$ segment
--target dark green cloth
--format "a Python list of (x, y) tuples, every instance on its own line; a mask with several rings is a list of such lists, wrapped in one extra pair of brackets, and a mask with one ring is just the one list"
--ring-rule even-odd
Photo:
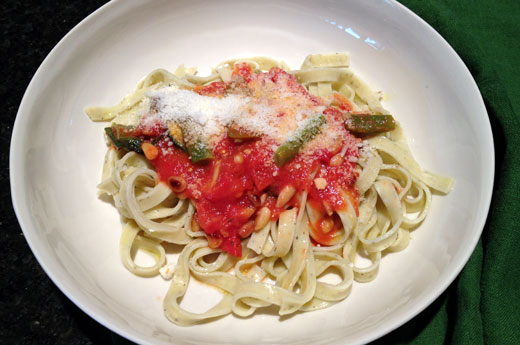
[(421, 17), (437, 30), (458, 53), (469, 69), (476, 81), (484, 99), (492, 127), (495, 145), (495, 184), (490, 212), (480, 241), (464, 270), (446, 292), (421, 314), (400, 328), (375, 343), (384, 344), (520, 344), (520, 289), (517, 282), (520, 278), (520, 253), (516, 246), (520, 241), (517, 217), (520, 213), (520, 129), (520, 83), (518, 62), (520, 58), (520, 1), (422, 0), (406, 0), (401, 2)]

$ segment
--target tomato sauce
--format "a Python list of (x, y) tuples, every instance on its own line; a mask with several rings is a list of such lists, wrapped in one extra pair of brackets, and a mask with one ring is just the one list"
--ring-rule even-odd
[(194, 88), (194, 91), (201, 95), (207, 96), (211, 96), (215, 97), (216, 96), (221, 97), (226, 95), (227, 93), (227, 84), (223, 82), (214, 82), (212, 83), (204, 86), (198, 85)]
[[(172, 144), (166, 133), (166, 129), (154, 125), (151, 129), (145, 130), (139, 126), (136, 134), (147, 135), (152, 139), (159, 152), (156, 158), (151, 161), (157, 172), (161, 181), (167, 183), (170, 176), (182, 177), (186, 182), (186, 188), (179, 196), (191, 199), (195, 204), (197, 221), (207, 236), (220, 241), (220, 248), (234, 256), (240, 257), (242, 253), (240, 234), (248, 234), (259, 209), (266, 205), (271, 211), (271, 220), (277, 220), (280, 214), (286, 207), (281, 209), (276, 207), (277, 196), (285, 185), (291, 185), (299, 192), (308, 191), (308, 200), (313, 207), (322, 207), (323, 203), (327, 203), (332, 210), (340, 210), (346, 206), (340, 192), (345, 190), (357, 208), (357, 195), (354, 186), (357, 177), (356, 160), (358, 156), (357, 145), (350, 145), (341, 164), (336, 166), (330, 166), (331, 158), (338, 153), (338, 149), (322, 148), (315, 150), (311, 156), (297, 155), (282, 167), (276, 166), (273, 159), (274, 152), (272, 142), (265, 138), (260, 138), (238, 141), (223, 135), (213, 149), (214, 159), (202, 164), (193, 164), (187, 153)], [(246, 64), (237, 64), (233, 72), (233, 83), (243, 84), (243, 88), (261, 85), (267, 79), (288, 89), (314, 104), (323, 104), (320, 99), (311, 95), (297, 82), (295, 78), (279, 68), (272, 68), (268, 73), (253, 73), (250, 66)], [(216, 97), (224, 97), (230, 88), (228, 83), (217, 82), (204, 86), (198, 86), (193, 90), (201, 95)], [(313, 239), (319, 243), (327, 244), (339, 228), (337, 216), (318, 224), (310, 224), (317, 229), (322, 229), (324, 224), (328, 222), (328, 232), (317, 231), (323, 235)], [(330, 121), (343, 121), (342, 112), (335, 108), (327, 107), (324, 112)], [(300, 198), (297, 193), (288, 203), (289, 207), (299, 207)], [(318, 189), (313, 178), (323, 178), (327, 183), (324, 188)], [(350, 138), (349, 132), (344, 129), (345, 133), (343, 137)], [(338, 138), (342, 148), (344, 138)], [(331, 220), (334, 226), (330, 229)]]

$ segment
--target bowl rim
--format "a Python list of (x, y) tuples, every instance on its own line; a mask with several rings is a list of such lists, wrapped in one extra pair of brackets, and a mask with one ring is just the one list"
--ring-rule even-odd
[[(33, 76), (25, 91), (16, 115), (12, 131), (9, 158), (11, 198), (15, 214), (25, 238), (34, 256), (52, 282), (77, 306), (90, 317), (108, 329), (136, 343), (148, 343), (146, 339), (136, 332), (135, 334), (113, 324), (101, 313), (96, 313), (90, 306), (88, 302), (79, 298), (62, 282), (58, 278), (54, 269), (50, 267), (36, 247), (35, 241), (27, 229), (32, 228), (24, 216), (22, 211), (26, 205), (23, 193), (25, 185), (23, 177), (23, 159), (18, 158), (20, 149), (23, 144), (21, 133), (25, 127), (22, 122), (29, 116), (28, 108), (31, 102), (30, 96), (35, 92), (35, 84), (62, 47), (84, 28), (113, 8), (125, 3), (120, 0), (112, 0), (97, 9), (78, 23), (55, 45), (42, 62)], [(494, 169), (495, 165), (494, 140), (489, 115), (484, 121), (489, 142), (486, 146), (489, 150), (490, 168), (483, 177), (488, 179), (487, 189), (482, 189), (485, 213), (482, 213), (475, 226), (479, 231), (475, 231), (467, 245), (467, 250), (458, 262), (451, 264), (450, 274), (433, 289), (410, 307), (406, 313), (379, 327), (378, 331), (362, 334), (356, 343), (366, 343), (378, 339), (403, 325), (411, 320), (433, 303), (453, 282), (461, 272), (475, 250), (484, 228), (491, 204), (495, 173)], [(464, 72), (468, 76), (473, 90), (479, 101), (479, 105), (487, 116), (487, 111), (482, 96), (475, 80), (464, 62), (450, 44), (428, 23), (404, 5), (395, 0), (385, 1), (391, 6), (396, 6), (421, 24), (421, 26), (428, 30), (446, 47), (448, 52), (458, 60)]]

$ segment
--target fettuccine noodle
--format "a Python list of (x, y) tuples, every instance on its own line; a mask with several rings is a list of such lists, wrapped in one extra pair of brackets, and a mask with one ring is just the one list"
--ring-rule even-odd
[[(409, 245), (411, 231), (422, 223), (431, 209), (432, 190), (446, 195), (453, 187), (453, 179), (424, 171), (413, 157), (398, 122), (392, 130), (364, 135), (352, 135), (342, 125), (334, 128), (332, 113), (348, 118), (354, 115), (390, 115), (380, 102), (380, 95), (374, 92), (349, 69), (349, 57), (347, 53), (309, 55), (299, 70), (290, 70), (286, 64), (264, 57), (225, 61), (216, 67), (208, 77), (197, 76), (195, 69), (181, 66), (173, 73), (161, 69), (153, 71), (139, 83), (136, 90), (113, 107), (90, 107), (85, 110), (93, 121), (112, 121), (110, 147), (105, 158), (99, 192), (111, 195), (122, 217), (123, 227), (120, 242), (120, 255), (125, 268), (139, 276), (148, 277), (162, 274), (165, 279), (171, 279), (171, 285), (164, 299), (164, 311), (167, 318), (176, 324), (186, 326), (230, 314), (246, 317), (260, 308), (276, 305), (280, 315), (326, 308), (344, 299), (349, 295), (353, 282), (369, 282), (377, 277), (383, 253), (401, 251)], [(247, 152), (270, 133), (274, 148), (269, 146), (263, 159), (270, 161), (296, 133), (302, 134), (295, 158), (280, 155), (275, 172), (308, 170), (300, 185), (282, 182), (272, 187), (257, 188), (257, 180), (243, 188), (251, 197), (251, 203), (241, 195), (235, 198), (242, 203), (236, 214), (247, 213), (236, 227), (210, 229), (210, 216), (202, 212), (204, 205), (212, 202), (206, 189), (192, 184), (186, 175), (164, 176), (165, 163), (157, 163), (173, 154), (186, 159), (185, 167), (200, 170), (211, 191), (226, 182), (221, 180), (230, 165), (216, 151), (214, 142), (208, 141), (213, 154), (203, 157), (204, 164), (197, 163), (187, 135), (196, 128), (210, 136), (221, 135), (219, 131), (245, 119), (239, 118), (226, 119), (227, 111), (237, 104), (254, 113), (243, 126), (257, 125), (263, 105), (253, 109), (251, 104), (265, 101), (264, 88), (254, 88), (255, 82), (272, 83), (274, 90), (279, 93), (282, 76), (284, 81), (311, 104), (308, 109), (319, 109), (325, 118), (310, 117), (309, 113), (296, 111), (297, 124), (284, 134), (281, 127), (263, 125), (266, 131), (261, 138), (256, 134), (232, 142), (234, 164), (252, 164)], [(224, 109), (217, 125), (212, 124), (212, 118), (192, 118), (201, 123), (199, 127), (182, 127), (187, 120), (179, 120), (184, 138), (175, 136), (175, 127), (164, 123), (169, 135), (137, 129), (154, 114), (163, 121), (178, 121), (172, 114), (180, 107), (179, 102), (200, 101), (194, 96)], [(180, 306), (192, 278), (222, 291), (222, 299), (204, 313), (193, 313)], [(339, 137), (338, 148), (325, 159), (313, 160), (308, 169), (296, 161), (308, 151), (310, 156), (326, 141), (335, 139), (330, 132)], [(349, 185), (334, 184), (331, 167), (343, 167), (350, 177)], [(176, 263), (167, 263), (166, 243), (184, 245)], [(136, 250), (147, 251), (155, 263), (144, 267), (135, 261)], [(334, 271), (340, 279), (335, 285), (319, 279)], [(360, 255), (371, 260), (368, 266), (358, 264)], [(290, 86), (293, 79), (307, 90), (299, 92), (298, 86)], [(325, 127), (307, 127), (312, 120)], [(168, 104), (170, 95), (178, 97), (176, 103)], [(234, 188), (238, 179), (222, 189)], [(118, 137), (117, 128), (127, 131)], [(267, 118), (268, 125), (275, 120)]]

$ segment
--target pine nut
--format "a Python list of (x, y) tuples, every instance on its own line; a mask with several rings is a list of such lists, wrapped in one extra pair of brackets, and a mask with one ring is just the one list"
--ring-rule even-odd
[(192, 232), (196, 232), (200, 231), (200, 226), (194, 214), (191, 221), (191, 230)]
[(244, 157), (241, 153), (234, 155), (234, 162), (237, 164), (242, 164), (244, 161)]
[(216, 238), (209, 236), (207, 236), (208, 243), (208, 247), (214, 249), (219, 248), (222, 243), (223, 239), (221, 238)]
[(332, 207), (329, 202), (325, 201), (323, 201), (323, 205), (328, 216), (332, 216), (333, 215), (333, 211)]
[(157, 158), (158, 154), (158, 150), (153, 144), (146, 142), (141, 145), (141, 148), (145, 156), (148, 160), (153, 160)]
[(253, 232), (254, 228), (254, 221), (250, 220), (252, 221), (250, 221), (242, 226), (239, 230), (238, 233), (241, 238), (245, 238), (247, 237)]
[(326, 218), (322, 220), (320, 224), (321, 231), (324, 233), (329, 233), (334, 227), (334, 223), (332, 218)]
[(264, 205), (266, 201), (267, 197), (267, 195), (268, 194), (264, 193), (260, 196), (260, 205)]
[(329, 164), (331, 167), (335, 167), (339, 166), (343, 163), (344, 157), (339, 153), (335, 155), (331, 158)]
[(296, 192), (296, 188), (290, 185), (287, 185), (282, 188), (277, 200), (276, 205), (277, 208), (281, 208), (288, 202), (289, 202)]
[(270, 209), (266, 207), (262, 207), (259, 211), (257, 216), (255, 220), (254, 229), (254, 231), (258, 231), (264, 228), (268, 223), (270, 221), (271, 213)]

